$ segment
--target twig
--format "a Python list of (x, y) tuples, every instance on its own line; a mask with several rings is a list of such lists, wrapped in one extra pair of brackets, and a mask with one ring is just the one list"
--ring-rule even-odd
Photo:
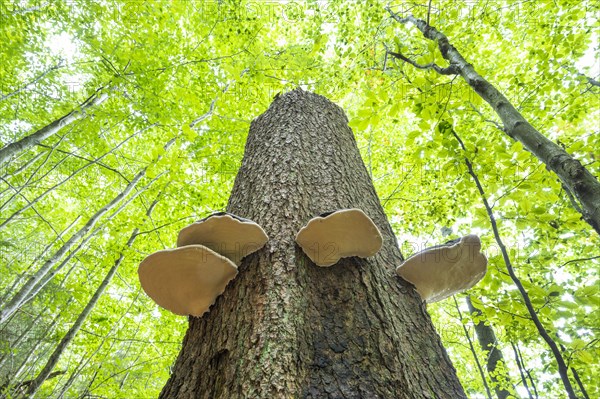
[(397, 58), (410, 64), (419, 69), (428, 70), (432, 69), (440, 74), (445, 75), (456, 75), (460, 73), (460, 72), (457, 66), (451, 64), (450, 66), (446, 67), (441, 67), (433, 62), (424, 65), (420, 64), (409, 58), (400, 53), (389, 51), (387, 53)]

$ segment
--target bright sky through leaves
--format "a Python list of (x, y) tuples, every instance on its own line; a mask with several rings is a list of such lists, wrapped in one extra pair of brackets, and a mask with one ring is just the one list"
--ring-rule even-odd
[[(143, 1), (119, 2), (94, 0), (22, 1), (2, 0), (0, 31), (0, 145), (4, 146), (31, 134), (75, 110), (97, 92), (109, 97), (49, 137), (17, 154), (0, 167), (0, 224), (15, 216), (0, 228), (0, 309), (89, 220), (120, 193), (145, 169), (135, 187), (55, 261), (51, 277), (41, 283), (0, 329), (0, 391), (11, 393), (17, 383), (35, 378), (122, 253), (118, 270), (55, 366), (61, 373), (45, 381), (37, 395), (41, 398), (76, 397), (155, 398), (168, 377), (188, 322), (159, 308), (141, 291), (136, 271), (141, 259), (153, 252), (174, 246), (178, 230), (195, 220), (224, 209), (242, 157), (250, 122), (267, 109), (276, 94), (301, 87), (323, 95), (345, 108), (364, 160), (404, 255), (471, 233), (480, 235), (489, 263), (486, 278), (468, 292), (481, 315), (470, 314), (463, 294), (447, 300), (427, 307), (469, 397), (488, 397), (474, 357), (485, 364), (486, 356), (477, 345), (473, 324), (483, 319), (494, 329), (510, 381), (502, 385), (524, 399), (536, 390), (539, 398), (566, 398), (552, 354), (532, 323), (517, 289), (509, 277), (480, 195), (463, 161), (469, 158), (489, 200), (514, 266), (543, 325), (561, 348), (575, 389), (574, 369), (591, 399), (599, 396), (599, 293), (600, 239), (578, 212), (558, 179), (537, 158), (501, 130), (499, 117), (461, 78), (421, 69), (387, 55), (385, 50), (401, 52), (417, 63), (448, 66), (437, 47), (412, 25), (396, 23), (384, 9), (388, 5), (402, 16), (411, 14), (430, 23), (444, 33), (476, 70), (500, 90), (534, 127), (581, 162), (593, 175), (600, 176), (600, 77), (598, 1), (563, 0), (501, 1), (317, 2)], [(140, 231), (131, 245), (127, 242), (136, 227)], [(452, 131), (465, 142), (463, 152)], [(475, 343), (475, 354), (469, 349), (468, 338)]]

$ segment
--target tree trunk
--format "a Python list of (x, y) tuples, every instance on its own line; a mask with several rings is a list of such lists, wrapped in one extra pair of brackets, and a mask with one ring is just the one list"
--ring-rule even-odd
[(478, 370), (482, 379), (482, 383), (485, 389), (488, 399), (492, 399), (491, 391), (487, 382), (487, 379), (480, 361), (479, 360), (477, 352), (475, 349), (471, 336), (466, 326), (463, 322), (463, 317), (455, 295), (451, 298), (453, 298), (458, 315), (460, 323), (462, 326), (470, 350), (472, 354)]
[(108, 98), (108, 94), (101, 92), (105, 87), (101, 87), (90, 97), (76, 108), (67, 114), (35, 132), (25, 137), (18, 141), (11, 143), (0, 149), (0, 165), (9, 160), (9, 158), (34, 145), (39, 143), (55, 134), (64, 127), (81, 118), (85, 115), (85, 111), (89, 108), (100, 104)]
[[(535, 394), (535, 398), (538, 398), (537, 390), (534, 383), (533, 378), (531, 378), (531, 374), (529, 372), (525, 367), (523, 359), (520, 354), (520, 351), (516, 345), (512, 341), (511, 343), (514, 353), (516, 362), (521, 376), (521, 380), (527, 392), (530, 399), (534, 399), (531, 390), (527, 381), (528, 377), (531, 383), (532, 383), (532, 387)], [(524, 374), (527, 373), (527, 376)]]
[(0, 101), (3, 101), (16, 95), (27, 89), (29, 87), (35, 84), (45, 77), (48, 74), (53, 71), (65, 67), (61, 59), (56, 65), (52, 66), (36, 77), (31, 81), (22, 86), (16, 90), (12, 92), (5, 94), (0, 93)]
[[(68, 252), (75, 243), (84, 237), (100, 218), (123, 199), (137, 184), (144, 174), (140, 172), (122, 192), (116, 196), (113, 200), (98, 211), (74, 234), (44, 263), (36, 273), (32, 275), (24, 285), (13, 296), (0, 311), (0, 323), (4, 322), (9, 317), (22, 305), (42, 288), (39, 284), (51, 271), (53, 266), (66, 254), (69, 259), (75, 255), (77, 251)], [(67, 262), (63, 262), (58, 270), (54, 270), (54, 276)]]
[(8, 217), (0, 224), (0, 230), (14, 218), (23, 212), (32, 207), (45, 197), (45, 196), (64, 184), (77, 175), (91, 166), (96, 165), (105, 157), (110, 154), (111, 154), (138, 134), (157, 124), (153, 124), (138, 131), (129, 136), (123, 141), (100, 156), (92, 160), (76, 169), (66, 177), (52, 186), (32, 200), (28, 200), (26, 204)]
[(13, 372), (11, 368), (11, 373), (6, 384), (0, 388), (0, 399), (13, 398), (20, 394), (16, 391), (20, 385), (17, 381), (21, 376), (26, 367), (36, 363), (38, 360), (31, 360), (41, 345), (46, 344), (48, 340), (47, 338), (54, 330), (62, 314), (60, 311), (55, 316), (50, 324), (45, 329), (43, 334), (35, 343), (24, 358), (18, 368)]
[[(493, 328), (480, 320), (475, 326), (475, 332), (480, 346), (487, 355), (487, 359), (486, 364), (488, 372), (498, 399), (504, 399), (509, 398), (511, 392), (501, 387), (508, 381), (510, 384), (510, 377), (497, 370), (499, 364), (504, 364), (504, 360), (502, 352), (497, 346), (497, 340)], [(470, 312), (472, 316), (481, 317), (482, 312), (473, 306), (470, 296), (466, 296), (466, 301)]]
[[(55, 270), (51, 272), (53, 266), (72, 248), (74, 244), (85, 236), (93, 227), (101, 217), (114, 207), (134, 189), (139, 181), (145, 176), (148, 166), (146, 166), (136, 175), (122, 191), (93, 215), (80, 230), (79, 230), (55, 252), (53, 256), (45, 262), (43, 266), (35, 273), (0, 311), (0, 323), (3, 322), (31, 297), (32, 292), (37, 293), (45, 284), (39, 284), (44, 281), (47, 283), (48, 279), (44, 280), (50, 272), (52, 277), (60, 270)], [(174, 143), (175, 139), (171, 139), (164, 147), (165, 151)], [(74, 256), (76, 252), (72, 252), (67, 255), (67, 260)], [(67, 263), (64, 261), (61, 268)], [(139, 191), (136, 195), (135, 196), (139, 195)]]
[(575, 368), (571, 367), (571, 369), (573, 376), (577, 383), (580, 389), (584, 399), (589, 399), (589, 396), (580, 378), (578, 373)]
[[(474, 181), (489, 218), (495, 240), (499, 248), (509, 276), (517, 288), (524, 302), (530, 317), (542, 339), (546, 342), (553, 354), (556, 360), (558, 371), (566, 391), (569, 399), (577, 399), (577, 396), (568, 377), (568, 370), (567, 365), (556, 343), (542, 323), (531, 301), (529, 294), (516, 274), (508, 251), (501, 237), (496, 219), (494, 215), (493, 210), (489, 203), (488, 198), (478, 177), (473, 168), (471, 161), (463, 154), (465, 163), (468, 171)], [(463, 152), (467, 152), (463, 142), (454, 129), (451, 132), (458, 142)]]
[[(161, 398), (424, 398), (466, 398), (465, 394), (420, 298), (414, 288), (395, 275), (395, 268), (402, 260), (398, 245), (361, 158), (346, 116), (340, 108), (323, 97), (299, 89), (277, 97), (269, 109), (252, 123), (244, 155), (227, 208), (229, 212), (252, 219), (263, 227), (270, 237), (266, 247), (243, 260), (237, 276), (207, 314), (199, 318), (191, 317), (188, 330), (171, 376), (161, 394)], [(368, 259), (348, 258), (329, 268), (316, 267), (295, 243), (294, 236), (311, 218), (324, 212), (353, 207), (360, 208), (371, 217), (384, 236), (384, 245), (377, 255)]]
[[(31, 158), (21, 166), (15, 170), (13, 171), (7, 172), (3, 177), (2, 175), (3, 178), (14, 177), (20, 174), (21, 173), (38, 160), (41, 156), (45, 154), (43, 151), (38, 153)], [(0, 194), (5, 193), (3, 192), (7, 190), (3, 190)]]
[[(29, 333), (33, 327), (38, 325), (38, 322), (42, 315), (45, 315), (48, 310), (48, 307), (46, 307), (38, 314), (28, 326), (13, 342), (9, 342), (7, 338), (6, 340), (2, 337), (3, 341), (3, 345), (7, 345), (3, 348), (4, 354), (0, 358), (0, 370), (5, 370), (3, 368), (5, 363), (10, 357), (14, 356), (14, 348), (18, 348), (20, 344)], [(6, 323), (7, 325), (10, 323)]]
[[(104, 279), (84, 308), (79, 315), (74, 323), (58, 344), (44, 367), (40, 372), (37, 377), (29, 382), (25, 396), (31, 397), (35, 394), (42, 384), (52, 375), (52, 371), (58, 362), (63, 353), (74, 338), (102, 295), (116, 273), (125, 258), (125, 252), (133, 243), (137, 237), (139, 232), (139, 228), (135, 228), (129, 238), (124, 248), (115, 262), (106, 275)], [(158, 198), (151, 204), (146, 213), (146, 217), (150, 217), (151, 214), (158, 201)]]
[(503, 131), (514, 140), (521, 142), (523, 146), (555, 173), (567, 190), (575, 196), (581, 205), (582, 210), (577, 205), (576, 210), (580, 212), (584, 220), (591, 225), (596, 232), (600, 235), (600, 183), (596, 177), (576, 159), (566, 152), (563, 148), (546, 137), (530, 124), (500, 91), (483, 77), (476, 72), (474, 68), (450, 42), (446, 36), (428, 23), (411, 15), (401, 18), (388, 7), (387, 10), (394, 19), (403, 24), (411, 22), (420, 30), (425, 38), (436, 42), (443, 58), (451, 65), (445, 69), (434, 64), (420, 65), (399, 53), (387, 52), (391, 55), (422, 69), (432, 69), (441, 74), (452, 74), (461, 75), (467, 84), (484, 100), (489, 104), (504, 123)]

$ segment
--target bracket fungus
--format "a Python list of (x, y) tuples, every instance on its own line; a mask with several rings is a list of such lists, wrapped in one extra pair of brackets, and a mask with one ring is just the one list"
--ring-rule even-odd
[(381, 247), (383, 242), (381, 233), (371, 219), (361, 209), (345, 209), (328, 213), (311, 219), (298, 233), (295, 239), (304, 252), (316, 265), (324, 267), (333, 265), (344, 257), (356, 256), (364, 258), (375, 255)]
[(204, 245), (212, 250), (225, 256), (230, 259), (233, 263), (239, 266), (242, 258), (258, 250), (264, 246), (268, 240), (268, 236), (260, 226), (252, 221), (224, 212), (220, 212), (211, 215), (182, 229), (179, 233), (176, 246), (181, 247), (196, 244)]
[(481, 252), (481, 241), (477, 235), (468, 235), (459, 239), (453, 240), (441, 245), (431, 247), (415, 254), (404, 261), (396, 270), (397, 274), (405, 280), (413, 284), (423, 300), (429, 303), (436, 302), (471, 288), (485, 276), (487, 269), (487, 259)]
[(230, 280), (238, 274), (237, 266), (225, 257), (201, 245), (190, 245), (180, 248), (155, 252), (144, 259), (137, 270), (142, 288), (150, 298), (160, 306), (178, 315), (185, 315), (200, 316), (206, 312), (224, 290)]

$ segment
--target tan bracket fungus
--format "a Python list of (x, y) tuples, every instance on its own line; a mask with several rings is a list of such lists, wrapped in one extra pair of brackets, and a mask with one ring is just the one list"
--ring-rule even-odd
[(468, 235), (459, 239), (453, 240), (445, 244), (428, 248), (415, 254), (404, 261), (396, 270), (397, 274), (407, 281), (413, 284), (423, 300), (429, 303), (436, 302), (471, 288), (485, 276), (487, 269), (487, 259), (481, 252), (481, 241), (477, 235)]
[(220, 212), (211, 215), (182, 229), (179, 233), (176, 246), (181, 247), (194, 244), (204, 245), (212, 250), (225, 256), (230, 259), (233, 263), (239, 266), (242, 258), (258, 250), (264, 246), (268, 240), (268, 236), (260, 226), (252, 221), (224, 212)]
[(227, 258), (201, 245), (191, 245), (180, 248), (155, 252), (144, 259), (138, 269), (138, 273), (141, 285), (146, 294), (160, 306), (178, 315), (185, 315), (200, 316), (205, 313), (223, 291), (227, 285), (238, 273), (237, 267)]
[(371, 219), (361, 209), (344, 209), (316, 217), (310, 220), (307, 225), (298, 232), (295, 239), (304, 252), (316, 265), (324, 267), (331, 266), (338, 262), (341, 258), (355, 256), (363, 258), (375, 255), (381, 247), (383, 242), (382, 236), (378, 229)]
[(266, 244), (268, 238), (262, 228), (252, 221), (223, 212), (219, 212), (201, 220), (181, 230), (177, 241), (178, 249), (159, 251), (148, 256), (140, 264), (138, 272), (141, 285), (145, 292), (160, 306), (176, 314), (198, 316), (206, 312), (224, 290), (227, 285), (238, 273), (237, 267), (243, 257), (258, 250)]

